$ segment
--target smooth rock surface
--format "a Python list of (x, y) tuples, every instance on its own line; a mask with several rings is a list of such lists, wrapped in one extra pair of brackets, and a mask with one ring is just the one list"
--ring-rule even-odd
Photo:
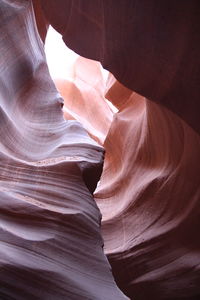
[(165, 106), (178, 115), (200, 134), (199, 110), (200, 86), (200, 54), (200, 0), (170, 0), (166, 1), (150, 0), (86, 0), (47, 0), (40, 0), (46, 19), (61, 34), (66, 45), (82, 56), (100, 61), (104, 68), (108, 70), (125, 86), (149, 99)]
[[(38, 34), (30, 1), (0, 0), (0, 7), (0, 51), (1, 155), (0, 175), (1, 179), (0, 284), (0, 298), (4, 300), (19, 299), (127, 299), (117, 287), (112, 276), (110, 267), (102, 249), (103, 242), (100, 231), (100, 222), (102, 213), (102, 232), (106, 253), (111, 264), (115, 280), (126, 295), (134, 300), (198, 300), (200, 296), (200, 245), (198, 235), (200, 219), (200, 169), (199, 164), (200, 148), (198, 103), (200, 94), (199, 83), (199, 1), (165, 1), (133, 1), (63, 0), (33, 1), (40, 35), (44, 41), (48, 23), (61, 33), (66, 44), (85, 57), (98, 60), (112, 73), (104, 83), (97, 63), (80, 57), (75, 65), (73, 81), (57, 80), (56, 85), (64, 99), (64, 117), (74, 119), (66, 122), (63, 117), (62, 100), (48, 73), (43, 46)], [(104, 154), (103, 145), (106, 151), (103, 172), (95, 192), (96, 205), (92, 196), (101, 172)], [(106, 98), (119, 109), (115, 115), (108, 107)], [(81, 121), (83, 127), (75, 119)]]
[(120, 288), (132, 299), (155, 299), (159, 300), (169, 299), (173, 300), (178, 299), (199, 299), (200, 293), (200, 242), (198, 236), (198, 229), (200, 225), (200, 170), (199, 166), (200, 144), (200, 138), (188, 125), (173, 113), (159, 105), (127, 89), (118, 82), (109, 80), (111, 84), (106, 95), (110, 101), (118, 107), (119, 111), (115, 115), (104, 144), (106, 152), (104, 167), (100, 182), (95, 193), (95, 198), (102, 213), (102, 232), (104, 239), (105, 249), (112, 267), (115, 278)]
[(43, 46), (37, 31), (32, 5), (31, 1), (22, 1), (0, 0), (0, 102), (1, 106), (0, 115), (1, 128), (0, 133), (0, 270), (0, 300), (24, 300), (39, 299), (43, 300), (80, 299), (127, 299), (117, 287), (113, 278), (110, 266), (102, 250), (103, 243), (100, 231), (101, 214), (92, 196), (94, 190), (101, 173), (104, 153), (103, 148), (90, 138), (79, 122), (75, 121), (64, 121), (62, 107), (63, 101), (56, 89), (48, 71)]
[[(200, 225), (200, 211), (199, 207), (200, 191), (200, 170), (199, 166), (200, 144), (200, 137), (182, 120), (167, 109), (131, 91), (121, 84), (110, 74), (106, 84), (99, 93), (103, 95), (117, 107), (118, 112), (114, 114), (108, 133), (104, 138), (105, 158), (103, 172), (95, 193), (95, 198), (102, 214), (102, 230), (105, 246), (105, 251), (111, 264), (115, 278), (120, 288), (132, 299), (154, 299), (161, 300), (168, 299), (172, 300), (177, 299), (198, 300), (200, 293), (200, 244), (197, 235), (197, 229)], [(80, 110), (79, 115), (82, 119), (83, 124), (88, 124), (88, 119), (86, 113), (81, 111), (85, 102), (73, 101), (73, 107), (74, 111)], [(103, 99), (98, 96), (94, 101), (90, 96), (90, 90), (82, 88), (83, 99), (90, 99), (87, 105), (93, 104), (97, 98), (101, 108)], [(92, 135), (92, 129), (101, 118), (100, 110), (90, 119), (91, 125), (86, 127)], [(70, 91), (66, 82), (60, 82), (67, 108)], [(99, 77), (96, 73), (96, 82)]]

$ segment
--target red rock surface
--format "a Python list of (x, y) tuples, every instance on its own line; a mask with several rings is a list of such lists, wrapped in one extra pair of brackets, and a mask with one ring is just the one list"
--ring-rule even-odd
[(197, 228), (199, 224), (200, 174), (198, 161), (200, 152), (200, 140), (198, 135), (183, 121), (170, 111), (137, 94), (126, 89), (117, 82), (111, 88), (107, 95), (116, 105), (120, 94), (118, 106), (119, 112), (115, 115), (104, 144), (106, 152), (103, 174), (95, 194), (95, 198), (103, 215), (102, 226), (102, 232), (104, 239), (106, 253), (112, 266), (115, 278), (121, 289), (132, 299), (198, 299), (200, 283), (200, 272), (198, 268), (200, 260), (200, 244), (197, 235)]
[(67, 0), (47, 0), (40, 0), (46, 17), (53, 27), (63, 35), (63, 39), (68, 46), (82, 56), (100, 61), (105, 69), (109, 70), (124, 85), (142, 95), (167, 107), (181, 117), (197, 131), (200, 132), (199, 111), (200, 85), (199, 87), (200, 77), (199, 71), (200, 59), (199, 53), (200, 49), (200, 4), (199, 0), (175, 0), (162, 1), (154, 0), (116, 0)]
[[(120, 288), (132, 299), (198, 299), (200, 282), (200, 275), (198, 267), (200, 260), (200, 246), (196, 231), (199, 225), (200, 172), (198, 160), (200, 152), (200, 137), (182, 120), (167, 109), (143, 97), (128, 89), (118, 82), (111, 74), (104, 89), (106, 97), (120, 110), (114, 115), (103, 145), (106, 151), (103, 172), (95, 193), (95, 198), (102, 214), (102, 232), (104, 240), (104, 248), (112, 267), (113, 273)], [(90, 119), (91, 125), (86, 127), (90, 134), (101, 118), (100, 110), (92, 118), (88, 119), (86, 113), (82, 113), (82, 122), (85, 127)], [(66, 108), (68, 106), (66, 99), (70, 99), (71, 91), (65, 82), (59, 81), (60, 90), (64, 95)], [(88, 105), (95, 103), (86, 88), (82, 88), (83, 99), (88, 99)], [(84, 106), (84, 102), (74, 101), (73, 106), (74, 111)], [(98, 97), (100, 108), (103, 99)], [(87, 75), (83, 72), (85, 80)]]
[(118, 288), (113, 278), (110, 266), (102, 249), (103, 243), (100, 231), (101, 214), (92, 196), (95, 187), (101, 172), (103, 160), (103, 148), (90, 138), (78, 121), (65, 121), (61, 107), (62, 101), (48, 72), (43, 46), (37, 31), (31, 1), (0, 1), (0, 20), (1, 24), (0, 39), (1, 43), (0, 62), (1, 105), (0, 118), (1, 124), (0, 139), (1, 143), (0, 166), (0, 204), (1, 208), (0, 231), (0, 300), (24, 300), (39, 299), (43, 300), (78, 299), (127, 299)]
[[(42, 41), (38, 34), (30, 1), (0, 0), (1, 40), (0, 64), (1, 104), (1, 176), (0, 287), (0, 298), (4, 300), (17, 299), (127, 299), (117, 287), (114, 281), (131, 300), (197, 300), (200, 296), (200, 244), (198, 236), (200, 221), (200, 171), (199, 162), (200, 150), (198, 101), (200, 96), (199, 81), (199, 27), (199, 1), (147, 1), (47, 0), (33, 1), (39, 33), (44, 41), (48, 23), (61, 33), (66, 44), (85, 58), (79, 57), (75, 65), (72, 79), (56, 80), (54, 85), (47, 69)], [(99, 60), (111, 72), (106, 83), (103, 79), (99, 62), (89, 60)], [(109, 107), (106, 98), (118, 108), (115, 114)], [(110, 266), (102, 249), (103, 239), (105, 252), (111, 265), (115, 281), (111, 273)], [(62, 101), (61, 94), (64, 100), (64, 120), (61, 108)], [(105, 150), (103, 171), (101, 175)], [(96, 203), (92, 196), (93, 191)]]

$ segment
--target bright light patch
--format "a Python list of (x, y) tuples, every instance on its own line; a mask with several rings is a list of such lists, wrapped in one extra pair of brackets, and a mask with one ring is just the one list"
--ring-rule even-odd
[[(48, 30), (45, 42), (45, 50), (47, 62), (50, 74), (53, 80), (54, 79), (66, 79), (70, 80), (71, 78), (73, 81), (73, 74), (74, 64), (79, 55), (77, 54), (66, 46), (62, 39), (62, 36), (55, 30), (50, 26)], [(101, 67), (102, 74), (105, 81), (106, 82), (109, 72)], [(106, 100), (113, 112), (117, 112), (118, 111), (115, 106), (114, 107), (110, 101)]]
[(47, 35), (45, 43), (45, 51), (48, 65), (51, 77), (54, 79), (55, 78), (68, 78), (72, 77), (73, 71), (73, 66), (78, 56), (75, 52), (66, 47), (62, 39), (62, 36), (50, 26)]

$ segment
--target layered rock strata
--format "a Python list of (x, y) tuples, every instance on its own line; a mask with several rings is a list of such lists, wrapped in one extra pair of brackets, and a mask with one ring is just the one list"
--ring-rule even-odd
[(100, 231), (101, 214), (92, 196), (94, 190), (101, 173), (104, 153), (103, 148), (90, 138), (79, 122), (64, 120), (62, 111), (63, 101), (56, 89), (48, 71), (43, 46), (37, 31), (31, 1), (20, 1), (0, 0), (0, 41), (1, 45), (0, 60), (0, 99), (1, 103), (0, 120), (1, 124), (0, 139), (0, 204), (1, 208), (0, 231), (0, 299), (5, 300), (18, 299), (49, 299), (127, 299), (116, 286), (112, 275), (110, 266), (103, 252), (103, 243)]

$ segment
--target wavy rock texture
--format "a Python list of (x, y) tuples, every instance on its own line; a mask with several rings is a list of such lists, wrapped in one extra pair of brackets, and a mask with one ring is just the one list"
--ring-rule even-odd
[[(198, 237), (200, 218), (199, 200), (200, 196), (200, 178), (199, 161), (200, 149), (198, 103), (200, 94), (198, 77), (199, 63), (199, 1), (184, 1), (168, 1), (161, 4), (155, 1), (66, 1), (62, 0), (34, 1), (39, 30), (43, 40), (49, 23), (62, 34), (66, 44), (83, 56), (101, 61), (115, 76), (109, 75), (107, 83), (103, 81), (99, 63), (81, 58), (75, 63), (73, 80), (57, 80), (56, 85), (64, 99), (64, 116), (75, 120), (64, 122), (61, 109), (62, 101), (49, 76), (44, 56), (43, 47), (37, 33), (29, 1), (1, 1), (0, 11), (1, 17), (1, 109), (1, 252), (0, 292), (1, 299), (120, 299), (126, 298), (117, 288), (111, 274), (109, 265), (102, 251), (102, 240), (99, 228), (102, 213), (102, 231), (106, 253), (111, 264), (115, 280), (126, 295), (132, 299), (181, 300), (196, 300), (200, 298), (200, 243)], [(102, 176), (95, 192), (96, 205), (91, 195), (100, 176), (103, 158), (103, 145), (106, 151)], [(115, 115), (104, 100), (110, 100), (119, 110)], [(88, 136), (85, 130), (75, 119), (79, 120), (98, 144)], [(156, 102), (164, 104), (169, 110)]]
[(127, 89), (116, 81), (107, 92), (107, 96), (120, 110), (115, 116), (104, 144), (106, 154), (103, 173), (96, 192), (96, 200), (103, 216), (102, 229), (105, 245), (105, 250), (111, 263), (116, 280), (123, 291), (130, 297), (134, 299), (198, 299), (200, 294), (200, 243), (197, 237), (197, 229), (200, 225), (200, 211), (199, 207), (200, 191), (200, 173), (198, 161), (200, 150), (200, 138), (188, 125), (170, 111), (150, 101)]
[(0, 120), (1, 124), (0, 139), (0, 195), (1, 212), (0, 230), (0, 299), (4, 300), (19, 299), (93, 299), (127, 299), (117, 287), (112, 276), (110, 266), (102, 249), (103, 243), (100, 232), (100, 224), (101, 214), (91, 194), (94, 190), (102, 169), (103, 155), (103, 148), (90, 138), (78, 121), (64, 121), (62, 110), (62, 101), (49, 75), (45, 59), (42, 43), (37, 32), (31, 2), (23, 1), (0, 0), (0, 22), (1, 26), (0, 37), (1, 48), (0, 57), (0, 99), (1, 103)]
[(200, 133), (199, 106), (200, 90), (199, 86), (200, 78), (199, 70), (200, 62), (200, 17), (200, 0), (182, 0), (181, 5), (179, 0), (158, 1), (154, 0), (100, 0), (47, 0), (40, 0), (46, 18), (53, 27), (62, 34), (63, 39), (68, 46), (82, 56), (100, 61), (105, 69), (109, 70), (122, 84), (142, 95), (167, 107), (178, 115)]
[(85, 128), (88, 132), (98, 143), (102, 145), (106, 137), (112, 121), (113, 117), (113, 112), (106, 101), (104, 94), (105, 93), (106, 85), (101, 69), (100, 63), (79, 56), (74, 65), (73, 74), (70, 79), (63, 79), (55, 78), (55, 83), (57, 88), (62, 95), (64, 99), (64, 115), (66, 119), (72, 118), (77, 120), (83, 124)]
[[(105, 88), (100, 92), (120, 110), (114, 116), (111, 126), (107, 123), (106, 130), (102, 130), (104, 145), (106, 152), (103, 174), (95, 192), (95, 198), (103, 215), (102, 228), (106, 251), (118, 284), (131, 299), (185, 299), (196, 300), (200, 298), (200, 247), (197, 231), (200, 221), (199, 201), (200, 197), (200, 173), (199, 168), (200, 140), (198, 135), (186, 122), (198, 132), (199, 128), (198, 104), (200, 95), (199, 84), (199, 32), (199, 1), (181, 1), (168, 1), (162, 4), (155, 1), (87, 1), (68, 1), (66, 7), (64, 1), (56, 2), (52, 0), (43, 8), (47, 19), (62, 35), (66, 44), (81, 55), (98, 60), (122, 82), (130, 89), (117, 82), (111, 74)], [(94, 101), (87, 87), (87, 83), (78, 86), (76, 77), (76, 86), (84, 99), (71, 105), (68, 99), (70, 94), (66, 83), (59, 81), (57, 85), (65, 100), (65, 105), (82, 116), (78, 116), (89, 131), (96, 126), (102, 116), (97, 113), (89, 119), (83, 108), (89, 98), (91, 107), (98, 97), (98, 107), (102, 106), (103, 97), (96, 96)], [(90, 81), (89, 76), (82, 71), (82, 77)], [(171, 109), (170, 111), (154, 102), (162, 104)], [(58, 17), (52, 11), (62, 11)], [(141, 93), (144, 97), (138, 95), (133, 90)], [(98, 76), (96, 71), (96, 81)]]
[[(119, 110), (114, 116), (104, 143), (106, 152), (103, 172), (95, 194), (95, 198), (102, 214), (102, 231), (105, 247), (105, 251), (111, 264), (115, 278), (120, 288), (132, 299), (198, 299), (200, 294), (200, 245), (196, 230), (200, 224), (200, 212), (199, 208), (200, 190), (200, 174), (198, 160), (200, 152), (200, 138), (188, 125), (173, 113), (168, 110), (128, 89), (118, 82), (110, 74), (105, 89), (106, 96)], [(65, 82), (59, 80), (59, 87), (65, 99), (70, 98), (70, 90)], [(84, 109), (84, 102), (74, 102), (74, 111)], [(91, 99), (88, 89), (82, 88), (83, 99)], [(100, 118), (101, 114), (96, 113), (91, 120), (94, 127)], [(87, 125), (88, 121), (87, 116), (82, 112), (82, 122)], [(85, 80), (87, 75), (83, 72)], [(65, 101), (66, 107), (69, 102)], [(93, 128), (88, 126), (88, 130)]]

